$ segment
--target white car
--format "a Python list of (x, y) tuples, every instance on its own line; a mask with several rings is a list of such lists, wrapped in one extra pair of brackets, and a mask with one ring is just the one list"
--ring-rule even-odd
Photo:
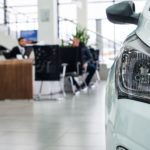
[(113, 5), (107, 8), (106, 13), (109, 20), (114, 23), (130, 23), (137, 24), (137, 29), (128, 36), (124, 43), (120, 55), (116, 59), (109, 73), (107, 84), (106, 95), (106, 116), (105, 120), (106, 130), (106, 146), (107, 150), (150, 150), (150, 0), (147, 0), (146, 4), (142, 13), (138, 14), (135, 13), (135, 4), (131, 1), (124, 1)]

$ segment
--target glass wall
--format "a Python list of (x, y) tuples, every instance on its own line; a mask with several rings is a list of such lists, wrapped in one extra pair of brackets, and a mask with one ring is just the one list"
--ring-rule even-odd
[(58, 16), (59, 22), (59, 38), (65, 40), (63, 41), (69, 42), (70, 38), (72, 38), (72, 34), (75, 32), (76, 26), (77, 15), (75, 14), (77, 14), (76, 9), (76, 3), (71, 2), (71, 0), (59, 0), (59, 18)]
[[(128, 34), (136, 28), (136, 26), (134, 25), (115, 25), (107, 20), (106, 13), (106, 8), (111, 5), (115, 3), (113, 2), (117, 2), (120, 0), (88, 0), (88, 29), (88, 33), (90, 36), (89, 45), (96, 46), (97, 46), (96, 36), (99, 36), (100, 33), (100, 41), (102, 44), (101, 49), (102, 55), (105, 57), (102, 57), (107, 59), (111, 58), (114, 58), (116, 53), (118, 52), (120, 48), (122, 43), (125, 39)], [(73, 0), (59, 0), (59, 21), (60, 19), (59, 28), (60, 38), (62, 38), (65, 40), (67, 40), (71, 38), (73, 33), (75, 32), (77, 18), (76, 17), (76, 13), (77, 1)], [(145, 0), (134, 0), (136, 7), (136, 12), (141, 12), (144, 6)], [(97, 35), (96, 26), (96, 20), (101, 20), (101, 32)]]
[(0, 0), (0, 24), (3, 24), (4, 22), (4, 1), (2, 0)]
[[(98, 45), (96, 39), (97, 36), (99, 36), (100, 40), (102, 55), (105, 55), (106, 58), (114, 58), (114, 57), (118, 50), (119, 52), (119, 48), (126, 37), (130, 32), (136, 28), (136, 26), (134, 25), (115, 25), (108, 21), (106, 17), (106, 8), (111, 5), (118, 0), (87, 0), (88, 2), (88, 34), (90, 35), (89, 44), (90, 45), (95, 47)], [(9, 31), (16, 32), (18, 37), (21, 30), (36, 30), (38, 29), (38, 25), (37, 0), (27, 0), (23, 1), (19, 0), (0, 0), (0, 25), (4, 24), (4, 1), (6, 1), (7, 9), (7, 24)], [(78, 0), (58, 0), (58, 9), (59, 15), (58, 13), (59, 27), (59, 38), (65, 40), (67, 43), (72, 37), (72, 33), (74, 35), (77, 24), (77, 10)], [(141, 12), (143, 8), (145, 1), (146, 0), (134, 0), (136, 7), (136, 12)], [(100, 20), (100, 33), (97, 34), (96, 25), (96, 20)]]
[[(4, 23), (4, 19), (5, 19), (6, 23), (4, 27), (5, 27), (6, 30), (6, 26), (7, 27), (9, 34), (13, 35), (17, 37), (18, 37), (21, 30), (33, 30), (38, 29), (38, 25), (37, 20), (38, 16), (37, 11), (37, 0), (28, 0), (22, 1), (18, 0), (0, 0), (0, 21), (1, 27)], [(4, 1), (6, 5), (5, 18), (4, 17)]]

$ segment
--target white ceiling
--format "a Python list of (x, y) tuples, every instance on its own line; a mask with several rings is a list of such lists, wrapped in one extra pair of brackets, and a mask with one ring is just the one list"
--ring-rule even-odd
[(23, 20), (23, 16), (24, 16), (29, 19), (31, 20), (37, 18), (38, 14), (37, 16), (37, 0), (7, 0), (7, 4), (10, 15), (11, 14), (17, 15), (19, 17), (19, 21), (21, 17)]

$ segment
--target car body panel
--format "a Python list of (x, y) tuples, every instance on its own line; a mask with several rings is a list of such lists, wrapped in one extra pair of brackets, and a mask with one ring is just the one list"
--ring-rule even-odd
[[(119, 68), (122, 65), (118, 64), (123, 62), (119, 61), (121, 57), (124, 50), (129, 48), (132, 50), (138, 51), (148, 56), (144, 58), (140, 59), (141, 61), (146, 58), (146, 60), (149, 64), (150, 54), (150, 0), (147, 0), (145, 7), (143, 11), (140, 16), (138, 24), (137, 29), (130, 34), (126, 39), (123, 44), (123, 46), (119, 54), (115, 60), (109, 72), (106, 89), (105, 104), (105, 118), (106, 140), (106, 150), (117, 150), (118, 145), (125, 148), (120, 150), (150, 150), (150, 144), (149, 140), (150, 136), (150, 100), (148, 97), (148, 101), (144, 101), (144, 97), (140, 94), (141, 98), (136, 99), (135, 96), (133, 99), (131, 92), (127, 90), (126, 95), (130, 95), (129, 97), (119, 97), (118, 95), (119, 91), (119, 87), (118, 82), (121, 80), (116, 77), (120, 77), (117, 73), (120, 73)], [(150, 72), (147, 72), (148, 75)]]
[[(150, 141), (149, 143), (150, 131), (149, 129), (150, 125), (150, 104), (142, 102), (142, 99), (137, 101), (132, 99), (125, 98), (119, 99), (118, 96), (116, 80), (117, 67), (117, 63), (119, 62), (120, 57), (119, 54), (110, 70), (108, 77), (106, 89), (105, 116), (106, 138), (106, 146), (107, 150), (116, 150), (117, 145), (118, 146), (122, 146), (130, 150), (149, 150), (150, 148)], [(133, 34), (132, 34), (128, 37), (124, 43), (123, 47), (131, 47), (149, 56), (150, 56), (150, 47), (149, 47), (142, 42), (135, 33)], [(120, 52), (121, 56), (122, 52)]]
[(140, 16), (138, 26), (136, 30), (136, 33), (141, 40), (146, 44), (149, 46), (150, 46), (150, 1), (148, 0), (147, 0), (146, 4), (143, 10), (143, 11)]
[(112, 67), (108, 80), (106, 94), (106, 118), (105, 122), (106, 128), (106, 143), (110, 143), (106, 145), (107, 149), (108, 150), (115, 150), (117, 146), (121, 145), (132, 150), (148, 150), (150, 147), (149, 136), (150, 138), (150, 129), (149, 131), (150, 123), (150, 106), (149, 104), (129, 99), (117, 99), (117, 94), (115, 88), (115, 73), (114, 75), (115, 69), (115, 63)]

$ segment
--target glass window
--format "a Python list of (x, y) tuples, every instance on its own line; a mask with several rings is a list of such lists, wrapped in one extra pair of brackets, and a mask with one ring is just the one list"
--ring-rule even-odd
[(4, 22), (4, 15), (3, 4), (3, 0), (0, 0), (0, 24), (3, 24)]
[[(88, 29), (93, 30), (91, 31), (97, 32), (96, 29), (96, 19), (100, 19), (101, 21), (100, 33), (103, 38), (99, 40), (102, 46), (101, 47), (103, 52), (104, 53), (102, 54), (109, 58), (115, 57), (114, 56), (118, 49), (119, 50), (120, 50), (119, 46), (121, 46), (121, 44), (125, 39), (129, 33), (133, 31), (136, 27), (136, 25), (129, 25), (131, 24), (125, 25), (114, 25), (113, 23), (109, 22), (106, 16), (106, 8), (109, 6), (113, 5), (114, 2), (110, 0), (88, 0)], [(135, 2), (136, 12), (141, 12), (144, 6), (145, 2), (146, 1), (135, 1), (137, 0), (133, 1)], [(96, 43), (96, 34), (94, 35), (93, 33), (89, 32), (90, 36), (90, 44), (94, 45), (98, 45), (98, 43)]]
[(88, 17), (89, 19), (93, 18), (91, 19), (95, 18), (93, 19), (102, 18), (106, 18), (106, 8), (113, 3), (89, 3), (88, 6)]
[(18, 0), (7, 0), (7, 5), (10, 6), (26, 6), (30, 5), (28, 6), (35, 5), (37, 6), (37, 0), (24, 0), (26, 1)]
[(98, 3), (101, 2), (99, 3), (106, 2), (113, 2), (113, 0), (88, 0), (89, 4), (90, 2), (93, 3)]
[(76, 26), (76, 4), (74, 3), (70, 3), (68, 4), (60, 4), (59, 7), (59, 35), (60, 39), (62, 39), (66, 41), (69, 41), (70, 38), (72, 38), (72, 34), (75, 32)]
[(69, 3), (73, 2), (73, 0), (59, 0), (59, 3)]
[[(7, 0), (7, 18), (9, 25), (8, 23), (10, 30), (12, 30), (17, 31), (19, 35), (20, 30), (25, 29), (23, 30), (33, 29), (37, 29), (38, 25), (37, 18), (38, 20), (37, 5), (37, 0), (27, 0), (23, 1), (17, 0)], [(30, 23), (30, 28), (29, 26)]]
[(4, 0), (0, 0), (0, 7), (3, 6), (4, 2)]
[(4, 14), (3, 9), (0, 8), (0, 24), (3, 24), (4, 22)]

